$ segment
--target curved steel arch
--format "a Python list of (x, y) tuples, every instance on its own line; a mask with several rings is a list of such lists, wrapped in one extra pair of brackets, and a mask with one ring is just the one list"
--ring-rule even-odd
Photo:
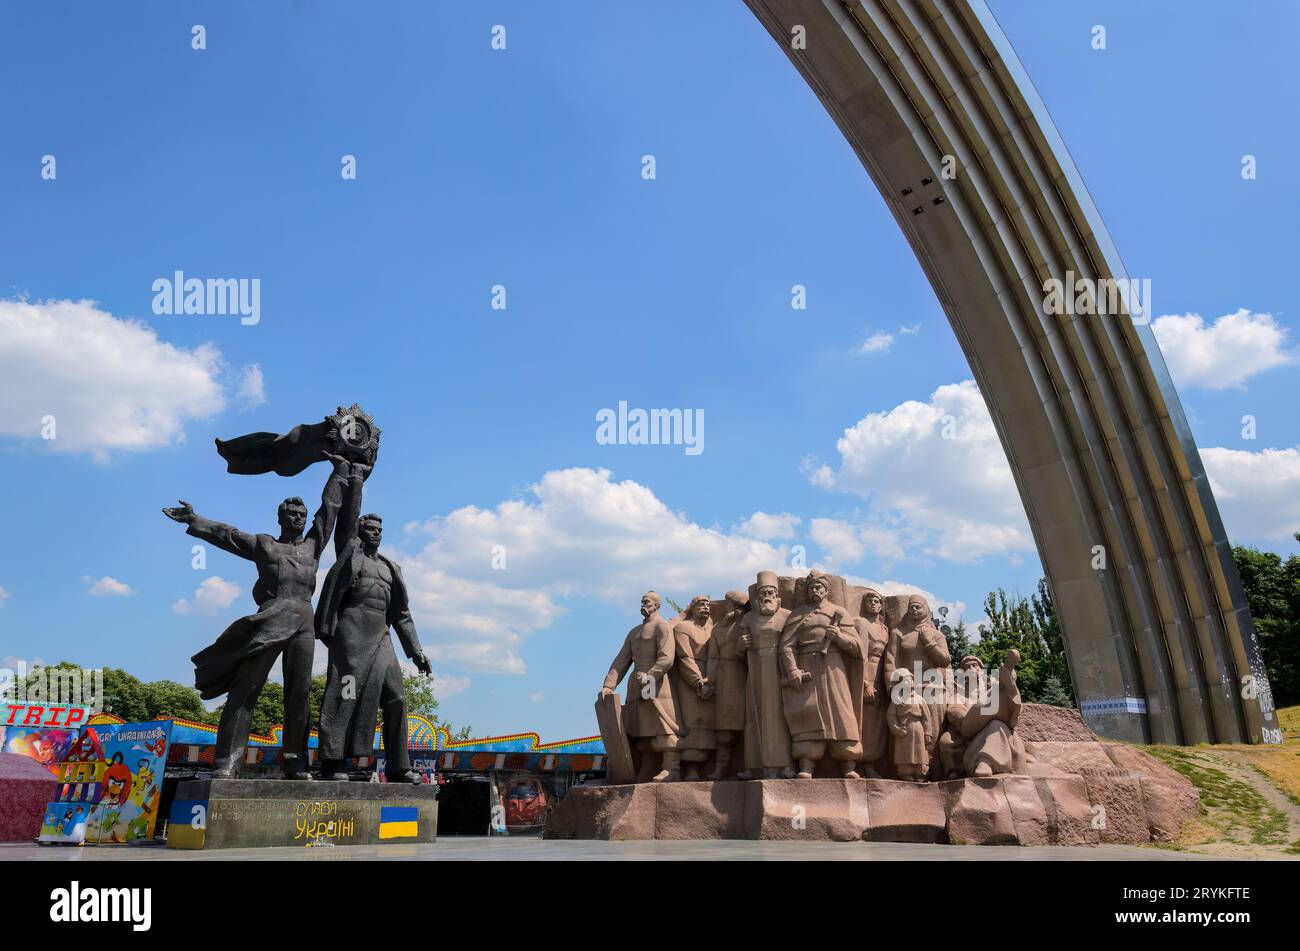
[[(1181, 743), (1281, 740), (1267, 679), (1233, 556), (1201, 460), (1151, 328), (1123, 316), (1048, 316), (1043, 307), (1045, 282), (1051, 278), (1128, 279), (1123, 264), (1041, 99), (983, 0), (745, 0), (822, 101), (878, 187), (938, 295), (983, 394), (1014, 475), (1053, 594), (1081, 710), (1098, 734), (1140, 742)], [(956, 177), (941, 177), (945, 155), (955, 157)], [(1093, 569), (1096, 545), (1105, 547), (1105, 568)], [(1242, 688), (1253, 674), (1256, 695)]]

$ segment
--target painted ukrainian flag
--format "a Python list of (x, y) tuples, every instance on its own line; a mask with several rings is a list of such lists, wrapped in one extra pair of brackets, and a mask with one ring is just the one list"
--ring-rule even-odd
[(382, 806), (380, 815), (379, 836), (380, 840), (410, 837), (416, 837), (418, 833), (418, 808), (413, 806)]

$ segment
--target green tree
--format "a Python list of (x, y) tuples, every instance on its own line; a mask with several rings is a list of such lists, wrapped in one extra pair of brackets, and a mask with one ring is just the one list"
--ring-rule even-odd
[(1015, 594), (1010, 596), (1001, 588), (987, 596), (984, 609), (988, 620), (973, 651), (987, 667), (998, 667), (1010, 649), (1017, 648), (1022, 658), (1017, 670), (1017, 682), (1024, 700), (1074, 706), (1074, 697), (1058, 621), (1046, 580), (1040, 580), (1037, 590), (1028, 600)]
[[(165, 718), (179, 718), (208, 723), (215, 723), (215, 714), (205, 709), (198, 693), (194, 688), (169, 680), (163, 680), (145, 683), (124, 670), (109, 667), (103, 672), (104, 689), (103, 702), (105, 710), (129, 722), (147, 721)], [(79, 665), (67, 660), (29, 672), (27, 684), (30, 692), (42, 668), (47, 673), (62, 670), (85, 670)]]
[(312, 677), (310, 692), (310, 718), (309, 723), (314, 726), (318, 725), (327, 679), (325, 673)]
[(974, 654), (973, 646), (963, 619), (960, 619), (955, 627), (946, 625), (942, 628), (951, 660), (954, 666), (960, 663), (961, 658)]
[(471, 738), (469, 725), (457, 728), (437, 715), (439, 703), (434, 693), (432, 679), (424, 675), (417, 673), (403, 676), (403, 683), (408, 713), (422, 715), (437, 727), (441, 727), (447, 730), (453, 740), (462, 740)]
[(1254, 623), (1262, 656), (1268, 673), (1275, 705), (1281, 707), (1300, 703), (1300, 556), (1292, 555), (1285, 559), (1275, 553), (1241, 546), (1233, 548), (1234, 558)]
[(162, 680), (143, 684), (141, 691), (147, 715), (144, 719), (178, 718), (203, 723), (215, 723), (216, 719), (213, 713), (205, 708), (199, 695), (195, 689), (170, 680)]
[(1039, 690), (1039, 696), (1035, 702), (1061, 707), (1074, 707), (1072, 695), (1055, 675), (1049, 675), (1044, 678)]

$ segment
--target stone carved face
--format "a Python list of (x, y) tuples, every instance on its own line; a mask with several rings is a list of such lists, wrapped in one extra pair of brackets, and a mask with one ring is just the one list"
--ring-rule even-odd
[(920, 622), (926, 618), (927, 613), (923, 605), (918, 602), (914, 601), (908, 605), (908, 618), (914, 622)]
[(878, 594), (872, 593), (867, 596), (864, 603), (864, 607), (868, 616), (873, 618), (881, 613), (883, 607), (883, 603), (881, 598)]
[(696, 601), (691, 610), (691, 617), (697, 624), (702, 625), (709, 620), (711, 613), (711, 609), (709, 601), (701, 599)]
[(382, 541), (382, 523), (376, 518), (363, 518), (360, 522), (358, 528), (358, 534), (365, 546), (376, 549)]
[(759, 612), (765, 616), (770, 616), (775, 614), (780, 606), (779, 592), (776, 586), (764, 585), (758, 589), (759, 608)]
[(307, 509), (300, 504), (293, 504), (287, 501), (281, 507), (278, 516), (281, 527), (296, 536), (303, 533), (307, 519)]
[(656, 595), (652, 592), (647, 592), (642, 598), (640, 604), (641, 613), (644, 618), (648, 618), (659, 610), (660, 604)]
[(826, 584), (820, 580), (815, 580), (807, 585), (807, 599), (810, 604), (817, 607), (826, 598), (828, 591)]

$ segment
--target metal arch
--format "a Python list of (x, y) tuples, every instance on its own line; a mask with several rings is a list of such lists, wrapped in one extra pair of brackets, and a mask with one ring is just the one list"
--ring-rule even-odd
[[(870, 174), (925, 271), (965, 352), (1006, 451), (1056, 603), (1077, 696), (1086, 721), (1101, 735), (1141, 742), (1171, 743), (1281, 741), (1266, 674), (1231, 549), (1181, 405), (1151, 329), (1125, 316), (1054, 316), (1043, 312), (1044, 284), (1050, 279), (1127, 280), (1128, 274), (1046, 109), (984, 0), (744, 0), (823, 103)], [(1093, 568), (1098, 545), (1105, 551), (1104, 568)], [(945, 156), (957, 174), (944, 179)]]

